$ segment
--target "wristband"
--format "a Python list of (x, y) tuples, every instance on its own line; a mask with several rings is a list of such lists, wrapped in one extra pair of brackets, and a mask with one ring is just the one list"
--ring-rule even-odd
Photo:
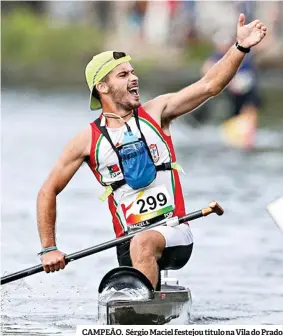
[(236, 42), (235, 45), (238, 50), (245, 53), (249, 53), (250, 52), (250, 48), (247, 48), (241, 46), (241, 44), (240, 46), (238, 42)]
[(44, 248), (36, 255), (40, 256), (51, 251), (53, 251), (58, 250), (56, 246), (49, 246), (51, 247)]

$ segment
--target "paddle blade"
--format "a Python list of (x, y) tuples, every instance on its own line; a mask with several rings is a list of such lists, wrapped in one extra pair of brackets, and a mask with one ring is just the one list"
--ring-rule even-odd
[(283, 233), (283, 196), (278, 199), (272, 202), (267, 205), (267, 210), (275, 222), (282, 231)]

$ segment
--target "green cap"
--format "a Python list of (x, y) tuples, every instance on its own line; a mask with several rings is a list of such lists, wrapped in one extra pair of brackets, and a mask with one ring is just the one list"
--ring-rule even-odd
[(86, 78), (89, 88), (91, 92), (90, 99), (90, 110), (96, 110), (101, 108), (101, 105), (98, 99), (93, 96), (92, 94), (96, 84), (99, 82), (118, 65), (125, 62), (129, 62), (132, 58), (130, 56), (125, 54), (126, 53), (111, 51), (106, 51), (94, 56), (91, 61), (87, 65), (85, 71)]

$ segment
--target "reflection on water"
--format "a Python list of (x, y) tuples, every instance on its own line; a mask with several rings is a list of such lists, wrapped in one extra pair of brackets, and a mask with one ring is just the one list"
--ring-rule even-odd
[[(172, 127), (179, 161), (187, 173), (181, 177), (188, 211), (196, 210), (207, 205), (214, 198), (226, 209), (223, 217), (212, 216), (191, 223), (196, 245), (191, 259), (184, 269), (171, 273), (179, 278), (181, 284), (191, 288), (193, 299), (191, 323), (208, 324), (256, 324), (265, 323), (278, 324), (282, 322), (283, 310), (283, 236), (265, 210), (267, 203), (282, 195), (283, 147), (283, 133), (274, 128), (259, 129), (256, 149), (249, 153), (233, 150), (224, 146), (221, 142), (217, 126), (206, 126), (196, 130), (177, 121)], [(35, 92), (15, 92), (5, 91), (2, 96), (2, 275), (38, 264), (36, 253), (41, 249), (36, 228), (36, 194), (67, 140), (98, 116), (88, 111), (88, 94), (43, 94)], [(69, 264), (65, 271), (54, 274), (40, 274), (3, 286), (1, 299), (3, 335), (69, 335), (77, 324), (95, 324), (97, 320), (97, 289), (102, 276), (112, 268), (117, 266), (115, 253), (114, 249)], [(98, 198), (102, 191), (86, 166), (83, 166), (58, 199), (57, 241), (60, 249), (69, 253), (94, 245), (114, 237), (106, 204), (101, 204)]]

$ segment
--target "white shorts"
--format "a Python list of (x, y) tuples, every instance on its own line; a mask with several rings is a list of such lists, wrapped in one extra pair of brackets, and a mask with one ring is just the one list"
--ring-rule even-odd
[(155, 228), (150, 229), (161, 233), (165, 239), (166, 243), (165, 248), (169, 247), (180, 246), (184, 246), (189, 245), (193, 243), (193, 237), (192, 233), (188, 224), (181, 224), (174, 227), (166, 226), (159, 226)]

